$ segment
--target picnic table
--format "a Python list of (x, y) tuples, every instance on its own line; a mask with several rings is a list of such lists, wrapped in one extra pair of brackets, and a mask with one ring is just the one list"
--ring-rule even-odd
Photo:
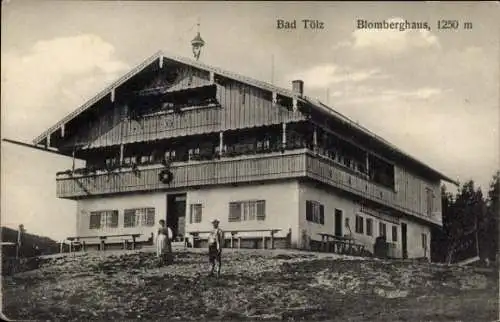
[[(228, 233), (231, 235), (230, 240), (230, 248), (234, 248), (235, 240), (239, 241), (238, 242), (238, 249), (242, 248), (241, 247), (241, 240), (246, 238), (243, 236), (238, 236), (237, 237), (238, 233), (253, 232), (269, 232), (269, 236), (271, 245), (270, 249), (274, 249), (274, 234), (282, 230), (280, 229), (240, 229), (236, 230), (232, 229), (233, 230), (223, 230), (224, 234)], [(199, 238), (199, 234), (204, 234), (211, 233), (211, 229), (210, 231), (192, 231), (188, 233), (195, 238)], [(263, 235), (262, 238), (262, 248), (265, 249), (266, 247), (266, 240), (267, 236)], [(248, 239), (255, 239), (255, 237), (248, 237)], [(194, 248), (194, 242), (193, 245)]]
[[(123, 237), (123, 243), (124, 249), (127, 249), (129, 240), (129, 239), (125, 237), (130, 237), (132, 240), (132, 249), (135, 249), (136, 239), (143, 234), (139, 234), (134, 233), (130, 234), (122, 234), (106, 235), (86, 236), (66, 237), (70, 241), (69, 248), (70, 254), (73, 250), (73, 247), (78, 245), (82, 246), (82, 250), (85, 251), (86, 244), (84, 239), (99, 239), (100, 241), (99, 246), (99, 250), (105, 250), (105, 242), (108, 238)], [(61, 245), (61, 253), (62, 251), (62, 243)]]
[(326, 233), (318, 233), (322, 238), (322, 251), (326, 252), (331, 251), (335, 253), (344, 254), (349, 254), (358, 255), (363, 253), (365, 247), (362, 243), (357, 243), (355, 239), (349, 236), (337, 236), (332, 234)]

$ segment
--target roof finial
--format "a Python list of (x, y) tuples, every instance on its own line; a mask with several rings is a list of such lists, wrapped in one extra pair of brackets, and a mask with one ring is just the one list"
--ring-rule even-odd
[(199, 18), (198, 16), (197, 30), (197, 34), (193, 40), (191, 42), (193, 53), (194, 56), (196, 60), (200, 60), (199, 59), (201, 52), (201, 48), (205, 45), (205, 41), (201, 38), (199, 29), (200, 25)]

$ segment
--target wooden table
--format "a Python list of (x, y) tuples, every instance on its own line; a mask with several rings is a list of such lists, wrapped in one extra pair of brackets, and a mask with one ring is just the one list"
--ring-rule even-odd
[[(230, 247), (234, 249), (234, 240), (237, 239), (238, 241), (238, 249), (242, 248), (241, 247), (241, 242), (242, 236), (235, 236), (239, 233), (250, 232), (270, 232), (271, 249), (274, 249), (274, 234), (282, 230), (280, 229), (242, 229), (236, 230), (232, 229), (232, 230), (223, 231), (223, 233), (230, 233), (231, 236), (230, 241)], [(193, 231), (189, 232), (193, 237), (197, 237), (200, 234), (211, 233), (212, 230), (208, 231)], [(262, 248), (265, 249), (267, 236), (262, 236)], [(194, 242), (193, 245), (194, 248)]]
[[(72, 246), (76, 243), (80, 243), (80, 239), (99, 239), (100, 241), (100, 245), (99, 249), (101, 250), (105, 250), (105, 241), (107, 238), (116, 237), (131, 237), (132, 239), (132, 249), (135, 249), (136, 241), (136, 239), (142, 235), (143, 234), (117, 234), (113, 235), (107, 235), (87, 236), (83, 236), (69, 237), (66, 239), (70, 241), (70, 254), (72, 251)], [(82, 249), (83, 250), (85, 250), (85, 241), (81, 241)], [(127, 241), (125, 238), (123, 242), (124, 244), (124, 248), (125, 250), (127, 245)]]
[(360, 254), (363, 252), (365, 246), (363, 244), (357, 243), (354, 238), (350, 237), (346, 237), (333, 235), (328, 233), (318, 233), (322, 238), (322, 251), (329, 251), (328, 247), (331, 241), (333, 244), (333, 252), (337, 253)]

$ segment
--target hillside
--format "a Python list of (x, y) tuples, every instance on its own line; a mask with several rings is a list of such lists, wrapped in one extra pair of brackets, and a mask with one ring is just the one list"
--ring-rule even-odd
[(142, 252), (110, 255), (88, 254), (81, 256), (47, 259), (40, 269), (7, 277), (3, 279), (4, 312), (10, 319), (79, 320), (93, 319), (106, 320), (144, 319), (149, 320), (210, 320), (259, 319), (280, 320), (287, 319), (358, 321), (438, 321), (451, 320), (474, 321), (491, 321), (497, 319), (498, 274), (479, 272), (472, 268), (449, 267), (419, 263), (380, 261), (325, 254), (278, 251), (227, 251), (224, 255), (223, 276), (219, 279), (206, 277), (207, 260), (204, 253), (180, 251), (177, 256), (176, 263), (170, 267), (156, 268), (152, 253)]
[[(36, 244), (42, 253), (43, 254), (50, 254), (57, 253), (59, 249), (58, 243), (50, 238), (28, 233), (24, 233), (23, 240), (24, 244), (22, 248), (22, 253), (27, 257), (34, 256), (34, 252), (33, 248)], [(7, 227), (1, 227), (1, 236), (2, 242), (17, 242), (18, 235), (18, 231)], [(15, 247), (5, 247), (5, 249), (2, 249), (2, 253), (8, 256), (15, 256)]]

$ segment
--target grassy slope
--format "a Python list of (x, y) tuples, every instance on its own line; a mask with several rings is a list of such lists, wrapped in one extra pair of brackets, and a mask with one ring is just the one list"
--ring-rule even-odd
[(224, 254), (223, 277), (219, 280), (206, 277), (206, 255), (198, 253), (179, 253), (176, 264), (163, 268), (156, 268), (152, 253), (135, 253), (118, 256), (99, 257), (91, 255), (73, 258), (54, 259), (40, 269), (5, 278), (3, 282), (4, 307), (2, 312), (12, 319), (80, 320), (85, 319), (145, 319), (149, 320), (168, 319), (188, 320), (241, 319), (290, 319), (356, 321), (411, 321), (434, 320), (491, 321), (497, 319), (498, 274), (481, 274), (469, 269), (431, 265), (356, 259), (333, 256), (329, 258), (313, 254), (280, 254), (254, 251)]

